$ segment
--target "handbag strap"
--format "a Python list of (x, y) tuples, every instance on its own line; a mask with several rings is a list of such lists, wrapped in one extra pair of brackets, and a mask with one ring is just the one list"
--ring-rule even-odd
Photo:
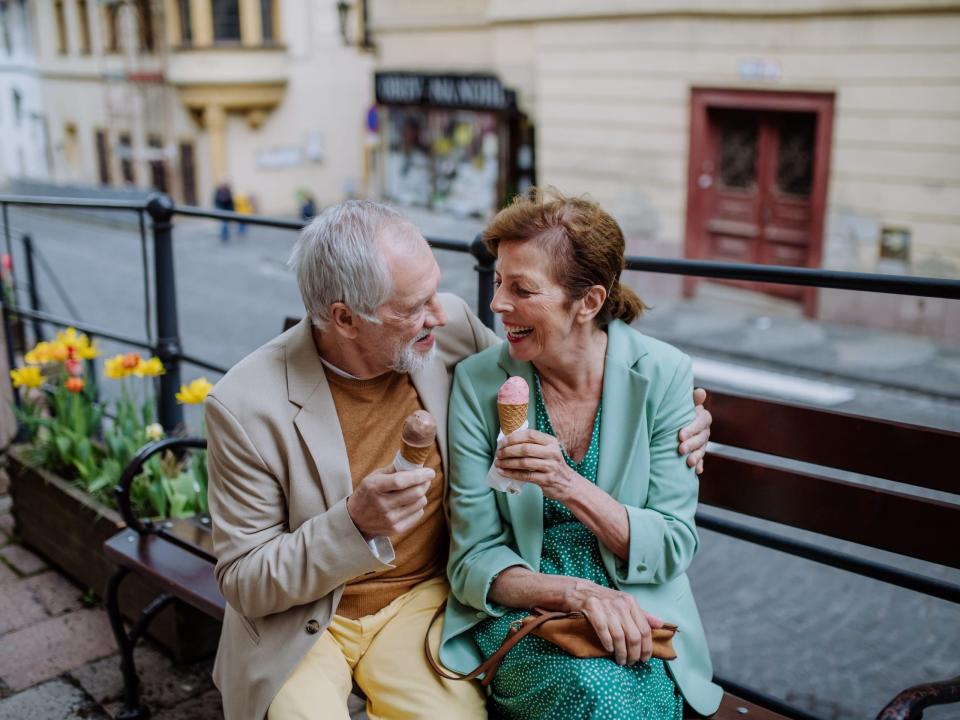
[(446, 600), (438, 608), (430, 622), (424, 641), (424, 649), (428, 662), (437, 674), (449, 680), (473, 680), (482, 674), (486, 673), (480, 684), (486, 688), (492, 681), (504, 657), (520, 640), (545, 622), (561, 617), (565, 617), (568, 613), (556, 611), (547, 612), (538, 610), (538, 614), (529, 617), (533, 618), (521, 624), (515, 632), (509, 633), (497, 651), (472, 671), (465, 675), (457, 675), (446, 672), (434, 658), (429, 641), (430, 630), (436, 621), (445, 612)]

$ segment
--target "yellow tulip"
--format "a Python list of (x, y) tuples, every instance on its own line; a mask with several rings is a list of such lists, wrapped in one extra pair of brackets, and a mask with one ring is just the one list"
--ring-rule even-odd
[(65, 356), (61, 359), (92, 359), (98, 356), (99, 352), (96, 347), (95, 343), (91, 343), (87, 335), (82, 333), (78, 333), (75, 328), (69, 327), (57, 334), (54, 345), (63, 348)]
[(194, 379), (189, 385), (181, 385), (180, 391), (176, 395), (177, 401), (182, 404), (202, 404), (213, 386), (205, 377)]
[(125, 355), (117, 355), (112, 358), (107, 359), (104, 364), (106, 377), (113, 379), (122, 379), (126, 377), (130, 374), (131, 370), (127, 368), (124, 362)]
[(39, 341), (24, 357), (25, 362), (30, 365), (41, 365), (54, 361), (53, 353), (54, 347), (52, 343), (44, 341)]
[(153, 423), (145, 427), (145, 433), (150, 440), (155, 441), (162, 439), (165, 435), (163, 427), (160, 423)]
[(40, 368), (29, 366), (12, 370), (11, 369), (10, 374), (15, 387), (20, 387), (35, 388), (42, 385), (43, 377)]
[(165, 373), (165, 369), (161, 361), (158, 357), (152, 357), (147, 360), (140, 360), (132, 372), (138, 377), (155, 377)]

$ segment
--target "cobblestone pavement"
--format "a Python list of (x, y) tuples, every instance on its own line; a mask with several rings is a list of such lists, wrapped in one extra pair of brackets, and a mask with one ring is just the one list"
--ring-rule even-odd
[[(6, 476), (0, 474), (0, 720), (105, 720), (113, 717), (122, 707), (122, 679), (116, 647), (104, 609), (98, 604), (84, 604), (84, 589), (76, 586), (16, 540)], [(211, 659), (179, 667), (147, 640), (136, 649), (145, 703), (152, 709), (154, 720), (211, 720), (222, 718), (221, 699), (210, 678)]]

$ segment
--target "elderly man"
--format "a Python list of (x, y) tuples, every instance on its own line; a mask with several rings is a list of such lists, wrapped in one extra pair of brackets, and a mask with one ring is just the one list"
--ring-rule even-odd
[[(449, 590), (444, 575), (448, 538), (444, 504), (446, 440), (441, 431), (422, 469), (394, 471), (391, 462), (398, 447), (402, 420), (415, 409), (427, 409), (445, 429), (450, 375), (457, 361), (499, 341), (457, 297), (438, 294), (440, 271), (429, 247), (415, 227), (395, 210), (376, 203), (350, 201), (327, 209), (303, 231), (291, 258), (308, 317), (240, 362), (215, 386), (205, 405), (209, 441), (210, 501), (219, 585), (228, 604), (214, 673), (228, 719), (347, 718), (346, 702), (354, 682), (367, 694), (369, 718), (486, 718), (483, 695), (475, 683), (446, 681), (435, 675), (424, 658), (422, 641), (433, 613)], [(700, 462), (710, 417), (701, 407), (696, 422), (684, 431), (692, 463)]]

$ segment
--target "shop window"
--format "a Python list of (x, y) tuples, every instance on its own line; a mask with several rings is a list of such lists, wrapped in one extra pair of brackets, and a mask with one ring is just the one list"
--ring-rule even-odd
[(83, 54), (89, 54), (91, 51), (91, 39), (87, 0), (77, 0), (76, 7), (78, 21), (79, 39), (79, 51)]
[(180, 36), (180, 42), (185, 45), (192, 45), (192, 28), (191, 5), (190, 0), (178, 0)]
[(68, 53), (67, 29), (64, 4), (62, 0), (55, 0), (53, 5), (54, 11), (54, 17), (56, 26), (57, 48), (58, 53), (62, 55)]
[(496, 113), (467, 110), (389, 108), (386, 112), (387, 149), (384, 166), (384, 195), (390, 199), (404, 205), (422, 206), (464, 217), (485, 217), (497, 207), (501, 174), (500, 150), (502, 145), (501, 126)]
[(110, 176), (110, 167), (109, 144), (107, 132), (102, 129), (95, 130), (95, 142), (97, 158), (98, 174), (98, 178), (101, 185), (109, 185), (111, 181)]
[(149, 163), (151, 183), (152, 188), (156, 190), (164, 193), (168, 192), (167, 168), (164, 156), (164, 148), (162, 138), (156, 135), (149, 135), (147, 144), (150, 149), (150, 159)]
[(133, 157), (133, 151), (131, 135), (126, 132), (119, 134), (118, 141), (118, 154), (120, 163), (121, 177), (123, 182), (128, 185), (135, 185), (135, 175)]
[(237, 42), (241, 40), (240, 24), (239, 0), (212, 0), (214, 38), (215, 42)]

